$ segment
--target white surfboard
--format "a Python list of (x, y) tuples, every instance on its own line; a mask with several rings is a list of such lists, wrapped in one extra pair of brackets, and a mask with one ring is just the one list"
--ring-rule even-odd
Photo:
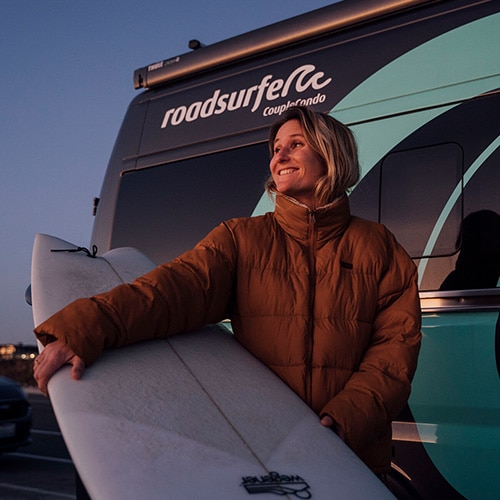
[[(320, 425), (318, 416), (266, 367), (243, 348), (223, 326), (214, 325), (197, 332), (108, 351), (87, 370), (80, 381), (71, 380), (68, 366), (56, 373), (49, 383), (49, 392), (56, 416), (72, 459), (90, 496), (96, 500), (153, 499), (270, 499), (279, 497), (308, 499), (376, 499), (393, 498), (389, 491), (332, 431)], [(47, 235), (37, 235), (34, 246), (32, 268), (32, 292), (34, 323), (38, 324), (69, 302), (79, 297), (92, 295), (129, 281), (153, 268), (154, 264), (137, 250), (126, 248), (112, 250), (101, 257), (91, 258), (81, 252), (54, 252), (50, 250), (75, 249), (75, 245)]]

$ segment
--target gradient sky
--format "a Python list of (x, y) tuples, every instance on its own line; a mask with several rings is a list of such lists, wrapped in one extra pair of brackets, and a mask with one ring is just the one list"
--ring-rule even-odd
[(187, 44), (193, 38), (209, 44), (333, 3), (333, 0), (247, 0), (213, 0), (209, 2), (198, 0), (157, 0), (142, 2), (135, 0), (0, 0), (0, 241), (2, 246), (0, 264), (0, 343), (34, 343), (31, 309), (24, 301), (24, 292), (30, 282), (31, 254), (35, 233), (47, 233), (86, 247), (89, 243), (92, 225), (92, 199), (99, 194), (106, 166), (119, 128), (128, 104), (136, 94), (132, 79), (134, 70), (151, 63), (189, 51)]

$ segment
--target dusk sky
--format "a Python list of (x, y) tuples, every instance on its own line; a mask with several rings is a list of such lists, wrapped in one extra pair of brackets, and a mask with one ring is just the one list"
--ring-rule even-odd
[(100, 187), (116, 136), (128, 104), (136, 94), (132, 78), (135, 69), (188, 51), (188, 41), (194, 38), (209, 44), (334, 3), (330, 0), (245, 1), (215, 0), (210, 2), (159, 0), (140, 2), (128, 0), (1, 0), (0, 5), (0, 59), (1, 63), (0, 134), (1, 195), (0, 200), (0, 240), (2, 245), (0, 265), (0, 343), (34, 343), (31, 309), (25, 302), (24, 293), (30, 282), (31, 254), (35, 233), (47, 233), (83, 246), (89, 245), (92, 225), (92, 199), (100, 194)]

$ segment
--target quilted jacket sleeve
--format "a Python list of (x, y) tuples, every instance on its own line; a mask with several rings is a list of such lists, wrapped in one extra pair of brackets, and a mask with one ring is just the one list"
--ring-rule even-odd
[(193, 249), (188, 251), (173, 261), (160, 266), (129, 284), (118, 286), (110, 291), (90, 298), (80, 299), (70, 304), (35, 328), (35, 334), (44, 344), (55, 338), (65, 342), (89, 365), (107, 348), (116, 347), (154, 338), (160, 338), (180, 332), (196, 330), (209, 323), (221, 321), (227, 317), (233, 289), (235, 253), (233, 240), (225, 225), (221, 224), (216, 228)]
[(385, 269), (379, 280), (377, 311), (374, 319), (371, 340), (357, 371), (353, 374), (342, 391), (325, 406), (322, 413), (330, 415), (344, 432), (347, 444), (355, 451), (362, 449), (372, 441), (381, 437), (405, 405), (410, 394), (412, 377), (415, 373), (421, 338), (421, 317), (417, 283), (417, 273), (414, 265), (408, 256), (389, 233), (388, 243), (387, 262)]

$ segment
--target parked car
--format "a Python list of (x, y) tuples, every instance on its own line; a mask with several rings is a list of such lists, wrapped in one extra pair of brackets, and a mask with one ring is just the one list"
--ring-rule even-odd
[(0, 452), (13, 451), (19, 447), (31, 443), (30, 435), (32, 423), (32, 411), (31, 406), (25, 393), (19, 385), (14, 381), (4, 376), (0, 376)]

